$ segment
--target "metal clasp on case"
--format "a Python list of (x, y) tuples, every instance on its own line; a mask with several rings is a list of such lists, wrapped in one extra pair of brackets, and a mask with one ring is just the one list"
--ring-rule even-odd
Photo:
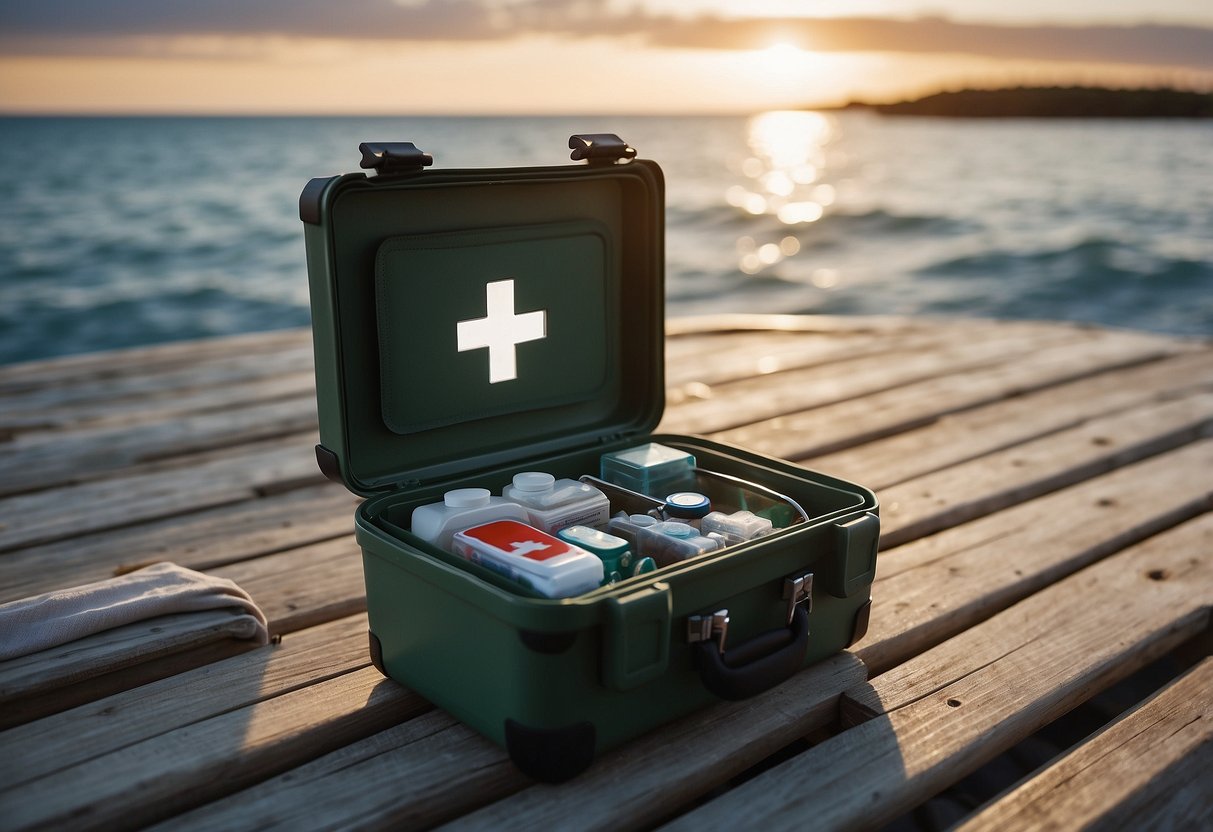
[(586, 160), (591, 164), (610, 164), (629, 161), (637, 156), (637, 151), (615, 134), (575, 134), (569, 138), (570, 158), (575, 161)]
[(807, 612), (812, 612), (812, 599), (813, 573), (809, 572), (795, 577), (785, 578), (783, 586), (783, 597), (787, 602), (787, 623), (791, 624), (797, 604), (807, 603)]
[(689, 643), (718, 639), (719, 652), (724, 653), (729, 621), (729, 614), (727, 609), (723, 609), (709, 615), (693, 615), (688, 617), (687, 628), (687, 638)]
[(358, 145), (363, 157), (359, 166), (365, 169), (373, 169), (380, 175), (418, 171), (433, 164), (433, 157), (417, 148), (412, 142), (365, 142)]

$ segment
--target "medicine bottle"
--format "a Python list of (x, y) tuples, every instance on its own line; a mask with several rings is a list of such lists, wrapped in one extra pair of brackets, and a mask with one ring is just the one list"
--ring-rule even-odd
[(492, 495), (488, 489), (478, 488), (466, 488), (447, 491), (442, 502), (420, 506), (412, 512), (411, 529), (414, 535), (445, 550), (451, 551), (452, 538), (456, 532), (496, 520), (516, 520), (524, 522), (528, 519), (526, 509), (514, 502)]
[(598, 527), (607, 524), (610, 508), (608, 498), (597, 488), (572, 479), (556, 479), (552, 474), (541, 472), (524, 472), (515, 475), (511, 484), (504, 489), (502, 497), (523, 506), (527, 511), (530, 525), (552, 534), (572, 525)]

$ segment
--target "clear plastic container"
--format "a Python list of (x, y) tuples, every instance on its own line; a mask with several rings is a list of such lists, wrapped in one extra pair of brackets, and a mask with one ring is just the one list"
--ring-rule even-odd
[(684, 523), (673, 521), (664, 521), (640, 529), (638, 533), (639, 543), (639, 553), (652, 558), (661, 567), (716, 550), (721, 546), (720, 541), (700, 535), (694, 527)]
[(530, 525), (552, 534), (574, 524), (596, 527), (605, 525), (609, 518), (610, 506), (608, 498), (597, 488), (572, 479), (556, 479), (550, 474), (542, 472), (523, 472), (514, 476), (511, 484), (504, 489), (502, 497), (523, 506), (527, 511)]
[(495, 520), (513, 519), (525, 522), (528, 518), (526, 510), (519, 504), (491, 494), (489, 490), (481, 488), (465, 488), (445, 492), (443, 502), (420, 506), (413, 511), (411, 519), (411, 530), (414, 535), (445, 550), (450, 550), (455, 532)]
[(620, 537), (627, 541), (634, 557), (638, 558), (643, 556), (640, 550), (641, 541), (639, 533), (642, 528), (654, 525), (660, 521), (652, 517), (644, 514), (637, 514), (629, 515), (621, 513), (610, 519), (607, 525), (607, 532)]
[(603, 492), (608, 498), (612, 515), (616, 514), (621, 511), (627, 514), (647, 514), (660, 519), (666, 506), (662, 500), (620, 486), (590, 475), (584, 475), (579, 478), (580, 482), (593, 486)]
[(771, 521), (773, 529), (781, 529), (807, 520), (809, 516), (799, 504), (789, 497), (774, 491), (762, 485), (725, 474), (697, 468), (693, 473), (693, 484), (686, 487), (707, 497), (715, 511), (730, 514), (744, 510)]
[(602, 479), (649, 496), (658, 497), (692, 486), (694, 481), (695, 457), (688, 453), (655, 442), (642, 445), (602, 455), (600, 463)]
[(711, 512), (704, 517), (700, 524), (700, 532), (706, 536), (718, 535), (729, 545), (747, 541), (770, 534), (774, 530), (772, 522), (747, 510), (740, 510), (729, 514), (718, 512)]

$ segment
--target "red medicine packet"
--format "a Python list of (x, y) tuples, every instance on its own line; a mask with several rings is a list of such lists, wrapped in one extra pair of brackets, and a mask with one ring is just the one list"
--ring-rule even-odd
[(550, 598), (563, 598), (583, 593), (598, 587), (602, 583), (604, 572), (602, 561), (590, 552), (521, 522), (510, 520), (501, 520), (473, 527), (455, 534), (453, 543), (455, 552)]

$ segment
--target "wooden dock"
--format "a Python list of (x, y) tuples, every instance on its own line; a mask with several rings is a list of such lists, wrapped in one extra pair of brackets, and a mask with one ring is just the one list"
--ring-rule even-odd
[(260, 602), (279, 641), (258, 650), (228, 636), (224, 614), (162, 618), (0, 665), (0, 829), (416, 828), (450, 824), (457, 829), (822, 829), (1041, 828), (1209, 828), (1213, 820), (1213, 638), (1213, 347), (1211, 343), (1058, 324), (746, 316), (671, 322), (667, 349), (668, 403), (662, 431), (707, 434), (874, 487), (882, 503), (883, 537), (869, 634), (857, 647), (750, 701), (716, 705), (604, 756), (589, 772), (561, 787), (533, 784), (513, 769), (503, 752), (369, 666), (360, 553), (351, 535), (355, 498), (320, 476), (313, 457), (316, 424), (309, 334), (287, 331), (0, 367), (0, 602), (92, 581), (160, 559), (230, 577)]

